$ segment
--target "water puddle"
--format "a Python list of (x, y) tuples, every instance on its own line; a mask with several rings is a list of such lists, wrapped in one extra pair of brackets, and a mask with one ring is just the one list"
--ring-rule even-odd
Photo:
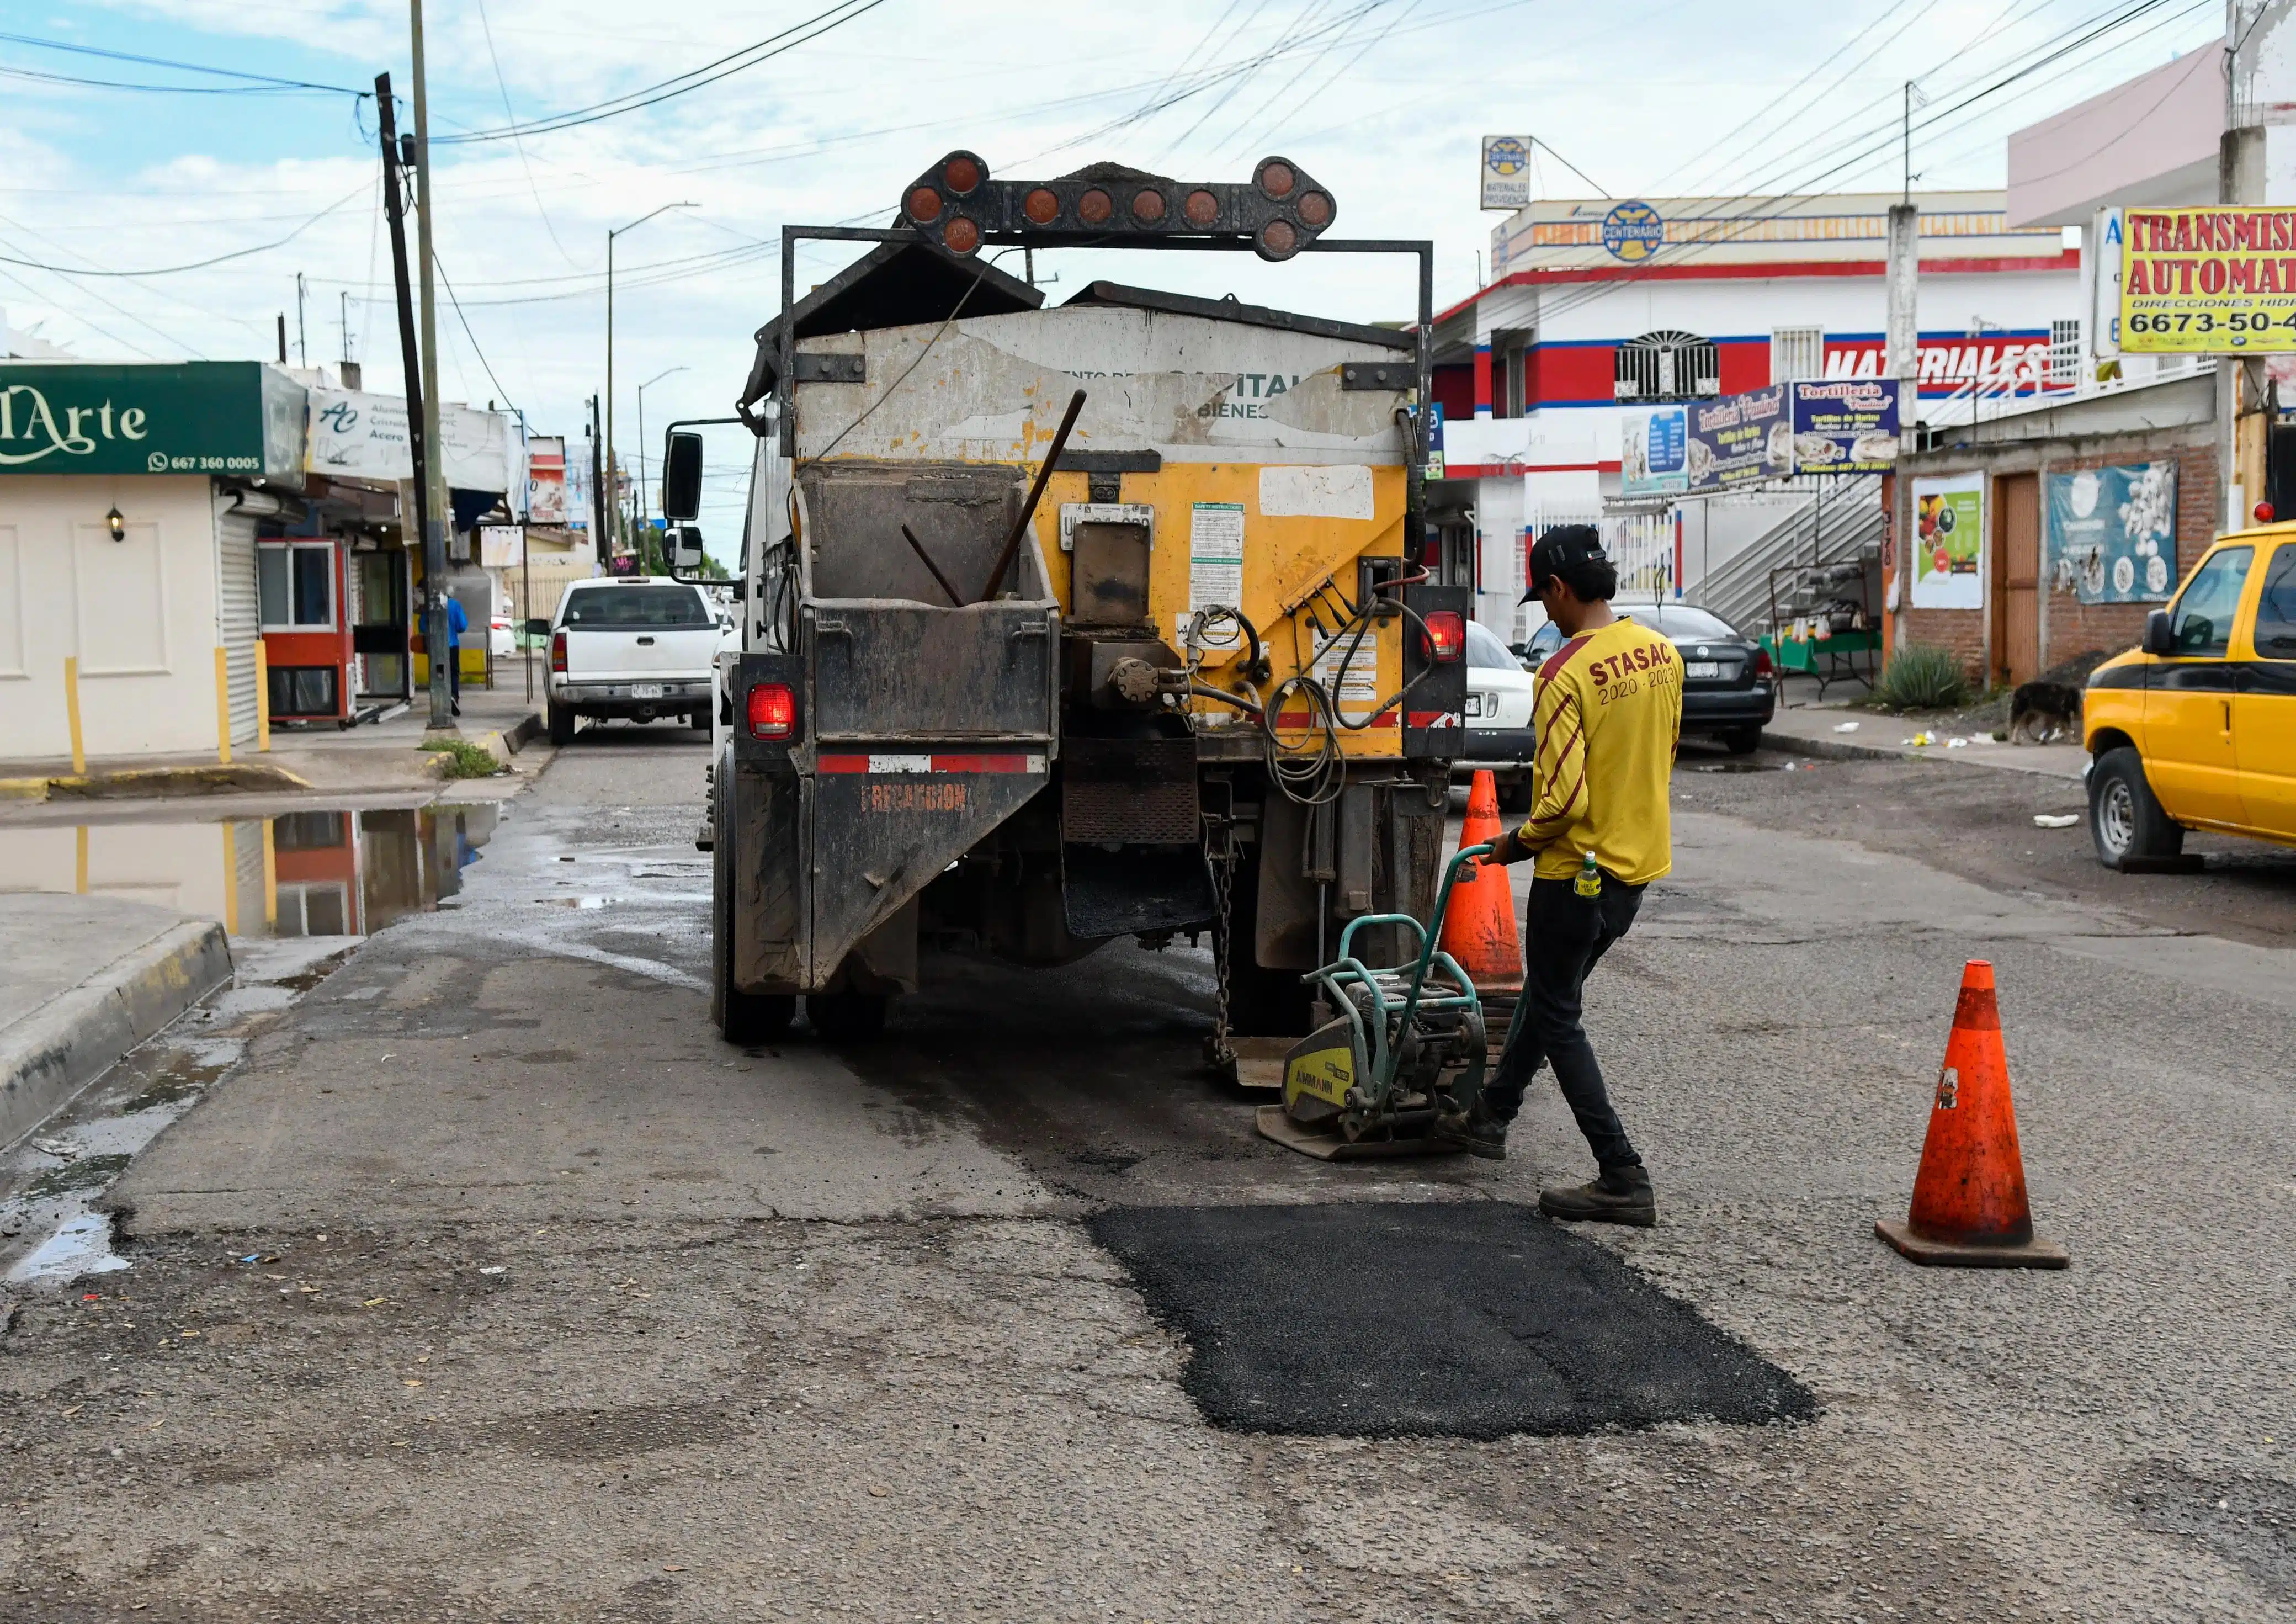
[(0, 826), (0, 892), (44, 891), (116, 897), (221, 920), (233, 936), (293, 938), (362, 937), (411, 914), (432, 911), (463, 890), (463, 871), (478, 861), (504, 811), (496, 804), (294, 810), (267, 816), (199, 821), (176, 802), (152, 819)]

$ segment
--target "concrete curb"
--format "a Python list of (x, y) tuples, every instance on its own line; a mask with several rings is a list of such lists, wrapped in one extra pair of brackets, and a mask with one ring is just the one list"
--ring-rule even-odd
[(272, 763), (251, 762), (221, 765), (125, 769), (74, 775), (0, 779), (0, 800), (40, 800), (184, 796), (229, 793), (303, 791), (314, 787), (307, 779)]
[(1831, 739), (1819, 740), (1766, 728), (1761, 736), (1762, 746), (1779, 751), (1829, 759), (1916, 759), (1926, 752), (1906, 749), (1857, 743)]
[(233, 967), (226, 931), (214, 921), (188, 920), (179, 923), (0, 1031), (0, 1145), (11, 1144), (29, 1133), (115, 1062), (233, 977)]

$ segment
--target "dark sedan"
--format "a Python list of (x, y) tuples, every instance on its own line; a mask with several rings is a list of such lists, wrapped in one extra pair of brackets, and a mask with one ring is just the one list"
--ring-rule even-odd
[(1762, 729), (1774, 717), (1777, 684), (1771, 657), (1759, 644), (1708, 611), (1680, 603), (1619, 604), (1616, 611), (1667, 636), (1677, 648), (1684, 669), (1684, 734), (1716, 738), (1733, 754), (1751, 753), (1758, 747)]

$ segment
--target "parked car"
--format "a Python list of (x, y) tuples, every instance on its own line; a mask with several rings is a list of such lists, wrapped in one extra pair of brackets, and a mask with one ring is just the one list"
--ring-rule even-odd
[(2117, 871), (2180, 856), (2186, 830), (2205, 828), (2296, 847), (2296, 526), (2283, 525), (2223, 537), (2196, 564), (2169, 609), (2150, 614), (2141, 646), (2100, 665), (2088, 678), (2082, 708), (2090, 830), (2098, 861)]
[(1465, 642), (1467, 692), (1464, 722), (1466, 754), (1453, 763), (1454, 781), (1469, 781), (1477, 769), (1493, 771), (1502, 811), (1528, 813), (1531, 805), (1535, 734), (1533, 726), (1534, 676), (1498, 637), (1479, 623), (1468, 621)]
[(498, 611), (491, 617), (489, 630), (489, 650), (492, 659), (501, 662), (513, 658), (516, 652), (513, 620), (506, 611)]
[(1716, 738), (1733, 754), (1749, 754), (1759, 747), (1761, 732), (1775, 716), (1777, 681), (1771, 656), (1756, 642), (1707, 610), (1679, 603), (1617, 604), (1617, 611), (1668, 637), (1676, 645), (1684, 666), (1683, 734)]
[(719, 619), (700, 587), (665, 577), (574, 581), (564, 590), (555, 617), (534, 628), (549, 636), (551, 653), (546, 685), (549, 734), (554, 745), (571, 742), (578, 718), (623, 718), (642, 723), (676, 715), (693, 727), (708, 729), (714, 711), (714, 659), (719, 638)]

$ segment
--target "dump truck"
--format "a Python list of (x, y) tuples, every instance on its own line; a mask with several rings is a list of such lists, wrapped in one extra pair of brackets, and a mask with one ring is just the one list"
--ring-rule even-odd
[[(714, 758), (700, 842), (713, 851), (712, 1009), (726, 1038), (750, 1044), (786, 1028), (803, 997), (812, 1026), (832, 1041), (871, 1035), (939, 949), (1056, 967), (1119, 940), (1211, 947), (1219, 991), (1210, 1057), (1232, 1066), (1236, 1038), (1308, 1031), (1312, 972), (1352, 918), (1433, 908), (1453, 757), (1462, 746), (1469, 588), (1431, 579), (1423, 507), (1432, 245), (1327, 237), (1337, 203), (1299, 164), (1271, 156), (1242, 182), (1190, 183), (1107, 163), (1042, 182), (996, 179), (976, 153), (954, 152), (907, 186), (890, 227), (784, 227), (781, 311), (763, 327), (734, 419), (756, 436), (741, 554), (739, 652), (721, 654)], [(1037, 253), (1080, 246), (1246, 251), (1278, 264), (1310, 251), (1383, 254), (1416, 261), (1416, 325), (1349, 323), (1222, 299), (1094, 280), (1054, 306), (1032, 279)], [(693, 423), (671, 425), (664, 449), (664, 513), (684, 522), (699, 509), (703, 438)], [(797, 252), (823, 243), (866, 245), (848, 267), (797, 297)], [(698, 567), (697, 530), (672, 527), (676, 566)]]

